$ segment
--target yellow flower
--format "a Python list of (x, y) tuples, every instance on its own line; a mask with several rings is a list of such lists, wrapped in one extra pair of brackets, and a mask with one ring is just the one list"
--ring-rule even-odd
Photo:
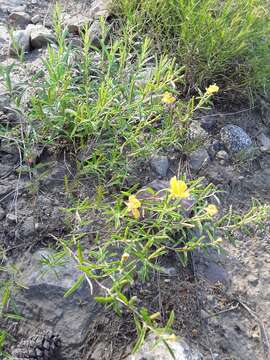
[(189, 196), (189, 192), (187, 188), (187, 186), (185, 182), (177, 179), (175, 175), (170, 181), (170, 186), (169, 190), (174, 197), (185, 198), (186, 198)]
[(171, 93), (167, 92), (166, 91), (163, 95), (162, 100), (163, 103), (168, 104), (173, 104), (176, 100), (176, 99)]
[(217, 214), (218, 213), (218, 209), (214, 204), (210, 204), (205, 208), (207, 209), (205, 209), (208, 215), (213, 216)]
[(128, 260), (130, 255), (127, 253), (123, 253), (122, 257), (121, 258), (121, 262), (124, 262)]
[(215, 84), (212, 84), (214, 85), (210, 85), (206, 90), (206, 94), (208, 95), (211, 95), (219, 91), (219, 87)]
[(131, 195), (130, 197), (129, 195), (129, 200), (126, 204), (129, 212), (133, 212), (132, 213), (135, 219), (138, 219), (140, 217), (140, 213), (138, 209), (141, 207), (141, 202), (137, 199), (135, 195)]
[(174, 334), (169, 335), (166, 339), (166, 340), (171, 341), (176, 341), (177, 340), (177, 336)]

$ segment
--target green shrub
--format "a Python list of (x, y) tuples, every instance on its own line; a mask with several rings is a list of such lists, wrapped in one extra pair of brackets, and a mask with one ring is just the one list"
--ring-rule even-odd
[(269, 60), (270, 42), (270, 8), (265, 0), (184, 0), (115, 0), (116, 11), (126, 22), (147, 33), (155, 42), (157, 48), (162, 52), (173, 54), (181, 65), (185, 65), (185, 78), (188, 85), (188, 90), (192, 90), (198, 86), (202, 88), (215, 81), (226, 92), (247, 90), (250, 88), (254, 91), (269, 91), (270, 85), (270, 64)]

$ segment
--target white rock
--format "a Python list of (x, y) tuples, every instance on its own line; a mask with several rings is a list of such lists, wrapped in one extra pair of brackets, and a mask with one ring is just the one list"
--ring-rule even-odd
[[(127, 360), (168, 360), (173, 359), (165, 344), (161, 342), (155, 347), (156, 339), (152, 333), (146, 340), (143, 346), (138, 352), (127, 357)], [(179, 339), (175, 341), (167, 341), (168, 344), (172, 351), (174, 352), (175, 360), (203, 360), (203, 356), (199, 352), (195, 350), (190, 348), (188, 344), (182, 339)]]

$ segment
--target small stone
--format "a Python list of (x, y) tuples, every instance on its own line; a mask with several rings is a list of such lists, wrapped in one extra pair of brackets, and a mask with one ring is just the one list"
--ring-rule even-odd
[(1, 220), (5, 217), (5, 213), (4, 209), (0, 206), (0, 220)]
[(168, 174), (167, 173), (169, 166), (169, 161), (167, 156), (158, 155), (154, 155), (150, 160), (150, 164), (154, 171), (159, 175), (163, 177), (164, 177)]
[(230, 153), (231, 153), (235, 154), (240, 152), (241, 151), (250, 149), (252, 146), (252, 141), (248, 134), (240, 127), (235, 125), (230, 124), (225, 126), (221, 129), (220, 134), (221, 140), (228, 151)]
[(210, 145), (207, 150), (208, 150), (209, 155), (212, 161), (215, 157), (217, 152), (220, 152), (218, 151), (223, 150), (224, 146), (222, 145), (220, 141), (216, 140), (214, 140)]
[(261, 145), (260, 150), (263, 152), (270, 152), (270, 138), (263, 133), (261, 133), (258, 137), (258, 141), (259, 141)]
[(23, 29), (31, 22), (31, 18), (30, 17), (27, 13), (23, 12), (12, 12), (9, 16), (9, 21), (14, 25), (19, 27)]
[(17, 30), (12, 33), (11, 39), (9, 47), (10, 54), (18, 56), (21, 53), (28, 52), (30, 49), (30, 36), (27, 30)]
[(38, 24), (36, 23), (40, 22), (41, 19), (39, 14), (35, 14), (37, 15), (33, 16), (31, 20), (33, 24)]
[(162, 267), (162, 268), (161, 272), (166, 275), (170, 277), (178, 276), (177, 275), (177, 268), (173, 267)]
[(192, 152), (189, 156), (189, 165), (191, 169), (192, 170), (196, 172), (197, 172), (207, 165), (208, 164), (210, 160), (207, 150), (203, 147), (200, 148)]
[(48, 45), (50, 43), (55, 41), (55, 38), (51, 31), (42, 25), (29, 25), (27, 28), (28, 33), (29, 31), (30, 36), (31, 46), (35, 49), (39, 49), (43, 47)]
[(102, 39), (102, 30), (101, 25), (99, 21), (100, 20), (95, 20), (91, 25), (89, 29), (89, 30), (88, 34), (92, 45), (96, 47), (99, 47)]
[(197, 140), (197, 141), (201, 140), (202, 141), (208, 138), (208, 133), (204, 130), (199, 122), (200, 121), (193, 121), (190, 125), (188, 131), (188, 136), (189, 140)]
[(34, 217), (30, 216), (32, 217), (28, 217), (23, 223), (20, 230), (21, 235), (25, 238), (29, 237), (35, 234), (35, 222)]
[(87, 17), (83, 15), (79, 14), (76, 15), (66, 19), (65, 21), (65, 25), (70, 33), (77, 34), (79, 34), (83, 28), (87, 25), (89, 26), (90, 24), (90, 19)]
[(229, 160), (229, 156), (227, 152), (225, 150), (221, 150), (217, 152), (216, 157), (217, 160), (223, 161), (225, 162)]
[(18, 220), (17, 219), (16, 215), (12, 213), (8, 213), (6, 216), (7, 221), (10, 223), (14, 223)]

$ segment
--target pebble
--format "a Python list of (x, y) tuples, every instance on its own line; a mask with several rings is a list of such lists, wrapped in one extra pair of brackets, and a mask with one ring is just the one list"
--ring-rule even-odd
[(162, 177), (164, 177), (168, 174), (167, 173), (169, 166), (169, 161), (167, 156), (159, 155), (153, 155), (150, 160), (150, 164), (153, 169), (156, 173)]
[(221, 165), (222, 164), (226, 163), (229, 159), (229, 155), (225, 150), (221, 150), (217, 152), (216, 155), (216, 159), (220, 161)]
[(263, 133), (261, 133), (258, 137), (258, 141), (259, 141), (261, 145), (260, 150), (263, 152), (270, 152), (270, 138)]
[(41, 19), (39, 14), (38, 14), (34, 16), (33, 16), (31, 20), (33, 24), (38, 24), (36, 23), (40, 22)]
[(200, 140), (202, 141), (208, 138), (208, 133), (204, 130), (199, 121), (194, 121), (190, 124), (188, 132), (188, 136), (189, 140)]
[(23, 223), (20, 230), (21, 235), (25, 238), (26, 238), (33, 235), (35, 233), (36, 227), (35, 221), (34, 217), (30, 216), (32, 217), (28, 217)]
[(203, 147), (201, 147), (191, 153), (188, 158), (190, 167), (193, 171), (197, 172), (207, 165), (208, 164), (210, 160), (207, 150)]
[(240, 127), (235, 125), (230, 124), (225, 126), (221, 129), (220, 134), (221, 140), (224, 145), (228, 151), (230, 153), (235, 154), (240, 152), (241, 151), (250, 149), (252, 145), (252, 141), (248, 134)]
[(6, 216), (7, 221), (10, 223), (14, 223), (18, 220), (17, 219), (16, 215), (12, 213), (8, 213)]

